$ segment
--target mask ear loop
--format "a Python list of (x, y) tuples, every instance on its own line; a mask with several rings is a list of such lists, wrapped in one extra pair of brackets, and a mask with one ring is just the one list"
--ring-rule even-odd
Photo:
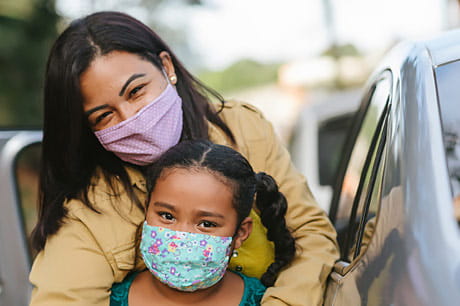
[(163, 66), (161, 69), (161, 70), (168, 84), (168, 85), (172, 85), (170, 80)]

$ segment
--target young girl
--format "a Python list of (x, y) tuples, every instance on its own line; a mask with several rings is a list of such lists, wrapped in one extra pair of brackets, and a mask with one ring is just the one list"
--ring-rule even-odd
[[(272, 177), (264, 173), (255, 173), (247, 160), (239, 153), (228, 147), (205, 141), (185, 141), (167, 151), (148, 171), (147, 177), (149, 196), (147, 202), (147, 214), (142, 229), (142, 239), (140, 245), (140, 251), (148, 270), (129, 274), (124, 281), (113, 286), (111, 297), (111, 305), (181, 305), (188, 304), (211, 305), (255, 305), (259, 304), (267, 286), (272, 286), (278, 272), (293, 259), (295, 251), (295, 242), (286, 226), (284, 217), (286, 212), (287, 203)], [(237, 250), (250, 234), (252, 229), (252, 220), (249, 216), (254, 197), (269, 239), (275, 246), (275, 260), (259, 280), (239, 273), (227, 271), (230, 256), (238, 256)]]

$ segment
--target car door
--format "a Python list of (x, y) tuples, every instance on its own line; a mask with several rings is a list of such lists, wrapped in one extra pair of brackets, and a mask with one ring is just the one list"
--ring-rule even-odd
[(367, 93), (355, 118), (354, 125), (349, 136), (340, 169), (333, 199), (331, 204), (330, 217), (338, 232), (338, 239), (341, 252), (341, 257), (334, 267), (329, 280), (325, 301), (325, 305), (354, 305), (367, 304), (366, 290), (362, 290), (366, 282), (357, 283), (356, 275), (362, 273), (366, 263), (362, 260), (374, 230), (379, 206), (385, 166), (385, 154), (388, 121), (391, 104), (393, 81), (391, 71), (384, 71), (375, 78)]
[(37, 197), (38, 185), (38, 169), (40, 149), (40, 144), (42, 137), (41, 131), (21, 130), (0, 130), (0, 305), (28, 305), (31, 289), (28, 279), (33, 254), (32, 254), (28, 238), (31, 230), (36, 220), (35, 206)]

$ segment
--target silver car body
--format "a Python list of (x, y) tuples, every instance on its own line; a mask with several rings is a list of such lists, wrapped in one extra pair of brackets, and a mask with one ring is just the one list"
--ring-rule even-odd
[[(389, 76), (391, 85), (389, 91), (386, 137), (379, 168), (382, 178), (378, 196), (373, 201), (377, 202), (378, 210), (374, 227), (366, 246), (353, 258), (347, 258), (347, 251), (342, 252), (342, 259), (335, 266), (328, 283), (325, 305), (452, 305), (460, 302), (460, 240), (459, 229), (454, 217), (453, 198), (444, 145), (439, 100), (437, 69), (460, 60), (460, 31), (454, 31), (428, 41), (404, 43), (396, 47), (386, 58), (375, 72), (369, 82), (368, 89), (384, 74)], [(333, 207), (340, 211), (340, 200), (345, 189), (339, 184)], [(459, 101), (460, 97), (452, 93), (451, 99)], [(347, 170), (345, 160), (342, 175)], [(351, 244), (352, 250), (358, 246)], [(363, 104), (369, 102), (363, 98)], [(460, 107), (456, 108), (460, 115)], [(460, 129), (460, 121), (456, 122)], [(336, 211), (330, 214), (337, 215)]]

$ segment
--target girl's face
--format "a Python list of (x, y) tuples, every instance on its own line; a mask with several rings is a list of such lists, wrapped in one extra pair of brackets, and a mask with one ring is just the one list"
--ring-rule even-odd
[(110, 127), (131, 117), (161, 94), (166, 87), (168, 83), (165, 75), (170, 76), (174, 75), (174, 69), (169, 54), (165, 52), (160, 53), (160, 58), (164, 67), (165, 72), (160, 70), (150, 62), (136, 54), (122, 51), (114, 51), (105, 55), (96, 57), (88, 68), (80, 77), (80, 85), (84, 101), (83, 108), (88, 120), (90, 127), (95, 131), (101, 130)]
[(158, 180), (152, 193), (146, 217), (147, 223), (152, 226), (158, 226), (179, 231), (207, 234), (217, 236), (234, 237), (234, 247), (238, 248), (249, 235), (252, 228), (252, 221), (249, 217), (244, 220), (236, 233), (237, 221), (237, 213), (233, 205), (233, 195), (231, 187), (205, 170), (174, 168), (165, 170)]

